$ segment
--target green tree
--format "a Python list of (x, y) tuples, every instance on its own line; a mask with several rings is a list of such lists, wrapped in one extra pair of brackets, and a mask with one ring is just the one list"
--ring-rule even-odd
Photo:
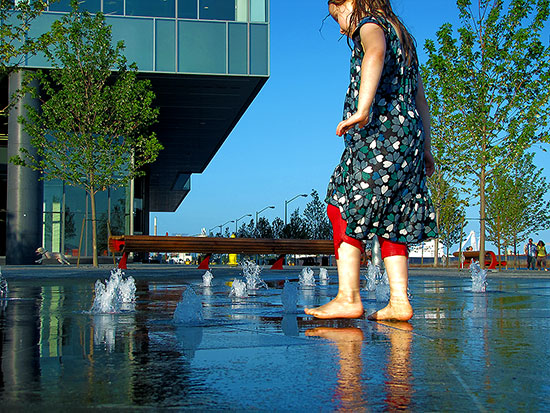
[[(29, 33), (32, 24), (35, 19), (41, 15), (48, 5), (48, 1), (44, 0), (0, 0), (0, 81), (13, 72), (19, 69), (22, 63), (29, 57), (45, 49), (49, 43), (49, 34), (47, 33), (37, 37), (32, 37)], [(21, 89), (15, 92), (5, 107), (0, 107), (0, 117), (7, 117), (10, 106), (16, 103), (20, 96), (25, 90), (25, 84)], [(49, 2), (52, 3), (57, 0)]]
[(299, 209), (296, 209), (291, 215), (290, 222), (284, 227), (282, 232), (283, 238), (290, 239), (308, 239), (308, 234), (306, 224), (303, 218), (300, 216)]
[(265, 217), (260, 217), (258, 220), (256, 227), (256, 237), (259, 238), (273, 238), (273, 230), (270, 223), (269, 222)]
[(277, 217), (273, 220), (273, 221), (271, 225), (273, 233), (273, 238), (277, 239), (284, 238), (283, 236), (284, 222), (281, 218)]
[(49, 2), (45, 0), (0, 0), (0, 80), (11, 73), (13, 71), (18, 69), (25, 59), (41, 50), (43, 50), (48, 43), (48, 35), (44, 34), (36, 38), (29, 35), (29, 31), (32, 23), (46, 8)]
[(313, 189), (311, 195), (312, 199), (306, 206), (304, 210), (304, 220), (308, 236), (311, 239), (330, 239), (332, 235), (331, 225), (330, 224), (326, 212), (326, 204), (320, 201), (318, 192)]
[(487, 211), (486, 194), (487, 184), (495, 178), (495, 171), (509, 166), (536, 142), (549, 142), (548, 123), (550, 111), (550, 48), (541, 42), (541, 31), (548, 20), (550, 9), (549, 0), (512, 0), (506, 3), (502, 0), (482, 0), (473, 4), (471, 0), (457, 0), (461, 22), (457, 36), (450, 24), (443, 25), (437, 33), (437, 43), (430, 40), (426, 42), (425, 47), (429, 58), (425, 68), (425, 82), (432, 103), (446, 112), (445, 118), (449, 125), (456, 125), (454, 132), (448, 136), (446, 153), (453, 154), (453, 163), (446, 166), (465, 179), (470, 195), (478, 197), (480, 212), (480, 263), (484, 267), (485, 239)]
[[(446, 247), (446, 256), (448, 257), (452, 246), (460, 242), (463, 235), (462, 229), (465, 222), (465, 210), (466, 202), (460, 199), (458, 189), (450, 183), (443, 169), (437, 162), (435, 172), (428, 180), (428, 185), (430, 192), (436, 215), (436, 220), (439, 236), (435, 244), (435, 252), (439, 251), (439, 240)], [(449, 260), (447, 260), (445, 265), (449, 266)], [(434, 260), (434, 265), (437, 265), (437, 260)]]
[(29, 108), (29, 119), (19, 118), (28, 134), (34, 137), (31, 142), (37, 150), (37, 157), (31, 156), (28, 151), (22, 149), (22, 154), (11, 159), (14, 163), (42, 171), (44, 179), (60, 179), (68, 184), (85, 189), (90, 196), (91, 204), (93, 247), (93, 264), (97, 267), (97, 240), (95, 194), (110, 187), (121, 187), (137, 176), (143, 175), (141, 168), (146, 164), (154, 161), (162, 147), (149, 128), (157, 119), (158, 110), (152, 107), (154, 96), (148, 81), (137, 80), (137, 69), (135, 65), (128, 66), (124, 57), (122, 41), (113, 47), (111, 43), (111, 28), (106, 23), (102, 14), (93, 15), (78, 11), (77, 1), (72, 1), (73, 11), (52, 24), (51, 32), (52, 46), (44, 53), (54, 69), (50, 71), (37, 71), (35, 75), (41, 87), (39, 97), (41, 101), (41, 112)]
[(500, 258), (501, 245), (507, 250), (507, 246), (513, 246), (515, 250), (518, 245), (518, 241), (522, 241), (533, 233), (547, 228), (550, 224), (550, 202), (544, 199), (550, 188), (542, 169), (538, 169), (533, 163), (534, 153), (527, 153), (521, 158), (509, 169), (504, 169), (495, 174), (495, 178), (488, 184), (487, 193), (487, 210), (489, 218), (487, 222), (488, 234), (488, 239), (497, 245)]

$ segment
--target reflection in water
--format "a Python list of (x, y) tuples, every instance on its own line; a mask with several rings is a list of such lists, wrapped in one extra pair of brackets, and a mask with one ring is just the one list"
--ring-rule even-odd
[(412, 375), (410, 351), (412, 336), (411, 332), (413, 328), (411, 324), (407, 322), (378, 322), (379, 330), (388, 336), (390, 341), (390, 351), (386, 365), (386, 380), (385, 385), (387, 409), (391, 411), (396, 410), (407, 410), (411, 404), (412, 387), (411, 383)]
[[(366, 394), (362, 386), (363, 367), (361, 353), (364, 342), (364, 333), (360, 328), (354, 327), (337, 328), (333, 327), (318, 327), (305, 331), (306, 336), (317, 336), (330, 340), (338, 349), (339, 363), (338, 386), (334, 393), (338, 401), (337, 409), (356, 411), (365, 409), (367, 405)], [(390, 350), (386, 364), (386, 369), (384, 387), (386, 394), (384, 401), (385, 409), (392, 411), (410, 409), (412, 389), (411, 383), (412, 373), (410, 357), (410, 349), (412, 338), (412, 325), (407, 322), (379, 322), (376, 329), (389, 338)]]
[(175, 336), (182, 348), (183, 353), (187, 359), (192, 359), (194, 356), (196, 351), (200, 345), (202, 341), (203, 335), (203, 327), (199, 326), (180, 326), (182, 325), (176, 327)]
[(317, 327), (305, 331), (306, 336), (318, 336), (330, 340), (337, 346), (339, 355), (339, 361), (338, 386), (335, 390), (334, 395), (338, 410), (346, 410), (355, 411), (359, 409), (364, 409), (367, 403), (363, 398), (363, 391), (361, 385), (361, 376), (363, 368), (362, 364), (361, 353), (364, 335), (361, 329), (354, 327), (339, 328), (329, 327)]
[(284, 335), (288, 336), (292, 336), (296, 337), (299, 336), (299, 331), (297, 317), (296, 315), (284, 314), (281, 321), (281, 327)]

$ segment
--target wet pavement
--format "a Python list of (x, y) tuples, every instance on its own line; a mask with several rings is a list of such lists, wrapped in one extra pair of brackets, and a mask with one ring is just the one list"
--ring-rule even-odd
[[(547, 411), (550, 384), (550, 280), (541, 272), (490, 273), (486, 293), (472, 293), (468, 273), (449, 270), (411, 269), (410, 288), (415, 315), (409, 323), (375, 323), (365, 319), (325, 321), (312, 319), (304, 314), (285, 314), (280, 300), (284, 279), (297, 280), (301, 267), (275, 271), (264, 269), (261, 275), (269, 286), (242, 298), (229, 297), (229, 282), (242, 274), (239, 268), (213, 268), (213, 287), (201, 287), (203, 271), (181, 266), (135, 266), (125, 271), (136, 279), (136, 310), (121, 314), (91, 315), (95, 280), (109, 278), (109, 268), (87, 269), (52, 267), (2, 267), (9, 284), (9, 300), (0, 302), (0, 410), (4, 411), (163, 410), (296, 411), (327, 411), (342, 410), (365, 411)], [(178, 326), (171, 319), (182, 293), (191, 285), (203, 303), (204, 323), (200, 326)], [(329, 269), (330, 283), (319, 285), (319, 269), (315, 267), (316, 287), (299, 289), (299, 309), (325, 303), (337, 293), (336, 269)], [(367, 313), (382, 307), (371, 292), (362, 292)]]

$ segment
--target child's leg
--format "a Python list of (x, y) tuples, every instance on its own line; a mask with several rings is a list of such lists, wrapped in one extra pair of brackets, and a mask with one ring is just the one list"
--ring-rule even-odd
[(413, 311), (409, 301), (407, 292), (408, 284), (408, 254), (406, 244), (395, 243), (379, 237), (383, 257), (390, 284), (390, 299), (388, 305), (384, 308), (367, 317), (371, 320), (393, 320), (406, 321), (412, 318)]
[(333, 232), (339, 280), (339, 288), (337, 296), (333, 300), (326, 304), (317, 308), (310, 309), (306, 308), (305, 313), (316, 317), (325, 319), (340, 318), (359, 318), (363, 313), (363, 307), (360, 295), (360, 267), (362, 248), (362, 243), (358, 240), (345, 236), (346, 222), (341, 218), (340, 211), (335, 206), (329, 206), (328, 211), (329, 218), (333, 226)]

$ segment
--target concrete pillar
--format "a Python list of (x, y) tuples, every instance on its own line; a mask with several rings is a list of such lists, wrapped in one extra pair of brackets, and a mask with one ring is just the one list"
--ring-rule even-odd
[[(10, 265), (31, 264), (37, 259), (35, 252), (36, 248), (42, 246), (42, 229), (43, 219), (42, 215), (43, 193), (43, 182), (39, 180), (40, 174), (28, 168), (14, 165), (9, 162), (8, 167), (7, 200), (7, 207), (6, 264)], [(23, 105), (28, 105), (39, 109), (39, 100), (26, 94), (9, 112), (8, 129), (8, 158), (18, 154), (21, 148), (26, 148), (31, 154), (35, 154), (36, 150), (30, 144), (31, 137), (24, 131), (22, 126), (17, 120), (19, 116), (26, 116), (27, 110)], [(9, 90), (10, 96), (21, 87), (24, 71), (18, 71), (9, 76)]]

